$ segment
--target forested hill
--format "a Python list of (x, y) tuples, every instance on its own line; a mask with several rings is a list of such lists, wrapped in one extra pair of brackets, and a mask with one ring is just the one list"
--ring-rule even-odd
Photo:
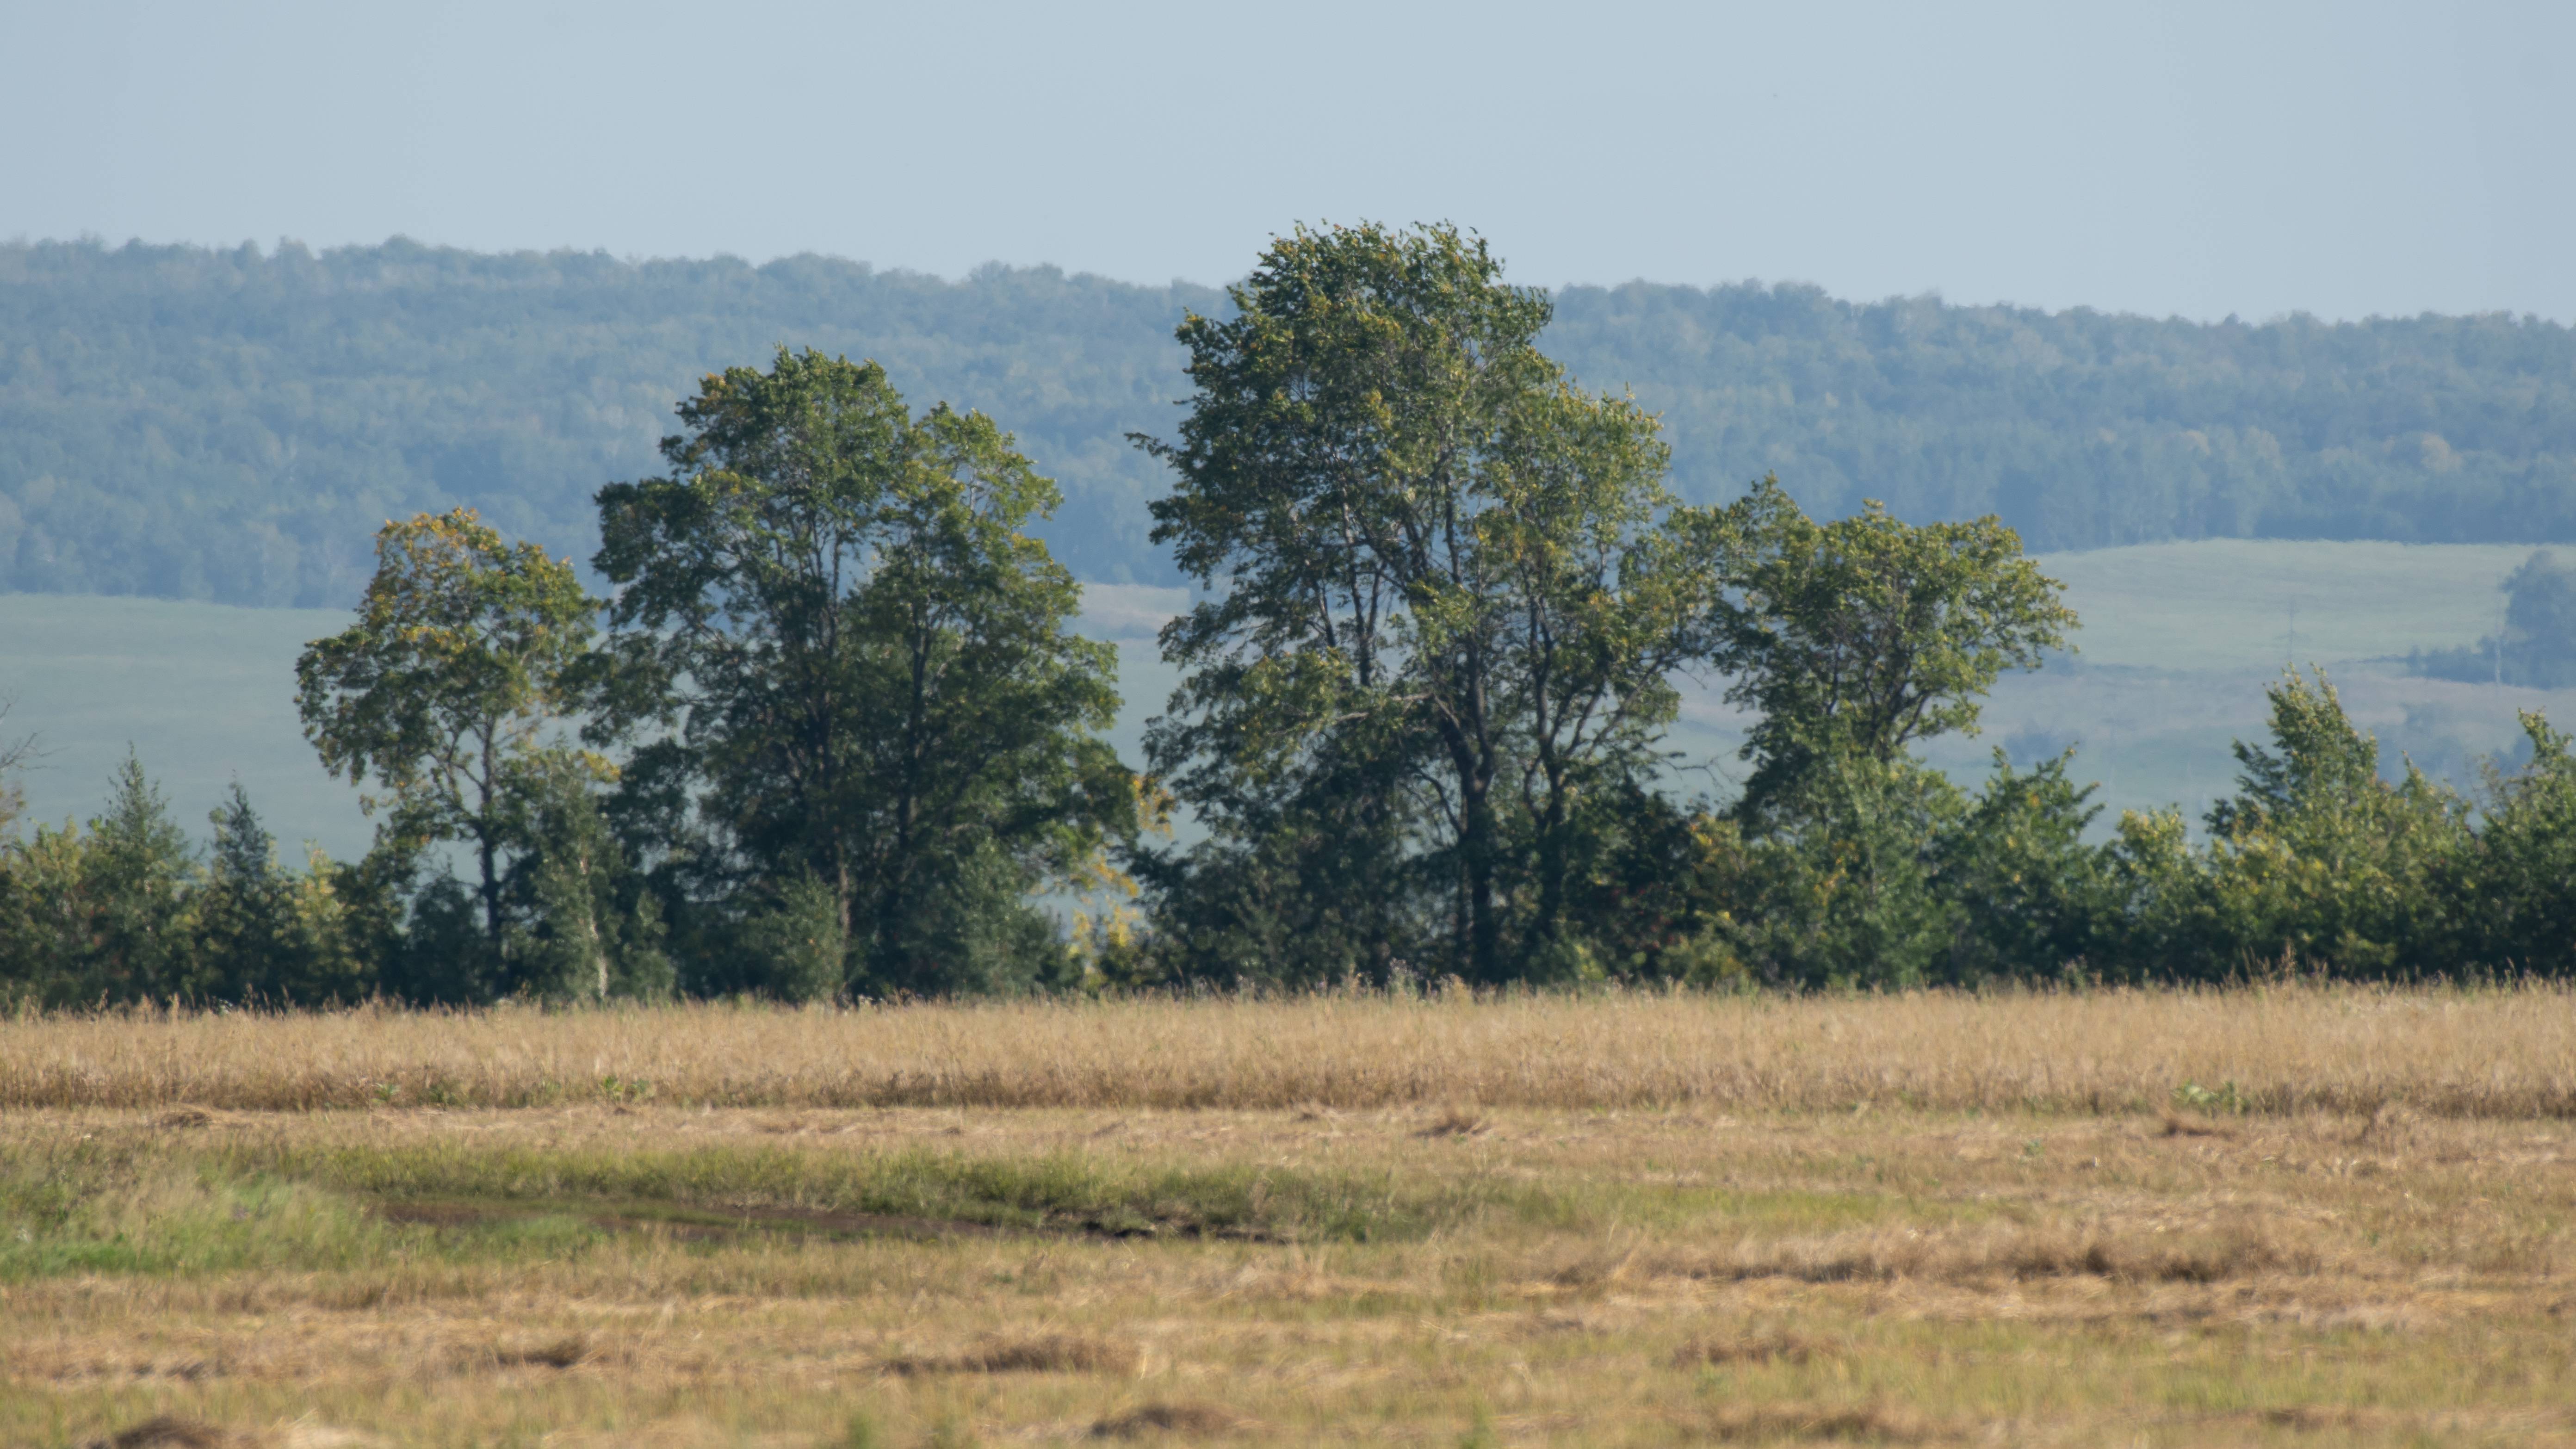
[(46, 244), (0, 247), (0, 587), (21, 591), (141, 593), (262, 604), (350, 604), (372, 568), (372, 532), (388, 518), (467, 502), (500, 528), (586, 559), (596, 539), (590, 497), (602, 483), (659, 471), (656, 441), (676, 427), (671, 408), (707, 372), (732, 363), (766, 364), (776, 343), (879, 359), (916, 407), (944, 398), (992, 413), (1066, 489), (1053, 540), (1077, 572), (1108, 579), (1160, 569), (1145, 541), (1144, 499), (1162, 484), (1122, 431), (1169, 425), (1185, 387), (1172, 331), (1188, 308), (1220, 305), (1216, 290), (1136, 287), (1044, 270), (987, 269), (959, 283), (809, 256), (755, 268), (731, 259), (631, 264), (593, 253), (486, 255), (396, 242), (320, 253)]
[[(1212, 288), (1132, 286), (1053, 270), (988, 268), (956, 282), (822, 258), (625, 262), (592, 253), (480, 255), (399, 241), (320, 253), (51, 243), (0, 245), (0, 590), (150, 594), (249, 603), (347, 604), (363, 584), (373, 529), (388, 517), (469, 502), (504, 530), (587, 556), (593, 489), (652, 471), (673, 403), (708, 369), (764, 359), (775, 343), (879, 359), (918, 406), (942, 399), (990, 412), (1064, 488), (1067, 502), (1047, 532), (1059, 555), (1086, 578), (1169, 581), (1169, 565), (1146, 543), (1145, 503), (1164, 483), (1122, 435), (1170, 429), (1186, 387), (1171, 331), (1185, 311), (1225, 305)], [(2215, 535), (2530, 542), (2576, 540), (2576, 334), (2564, 325), (2498, 316), (2220, 325), (1907, 300), (1856, 305), (1798, 286), (1632, 286), (1562, 290), (1546, 345), (1590, 386), (1629, 387), (1666, 418), (1680, 492), (1710, 502), (1773, 470), (1809, 508), (1835, 514), (1876, 496), (1913, 520), (1999, 512), (2041, 550)]]

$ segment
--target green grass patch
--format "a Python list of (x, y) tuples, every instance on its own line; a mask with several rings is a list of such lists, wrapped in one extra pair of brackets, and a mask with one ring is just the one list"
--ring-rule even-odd
[(1260, 1166), (1179, 1167), (1129, 1164), (1076, 1153), (1001, 1158), (915, 1149), (878, 1153), (814, 1153), (772, 1148), (705, 1148), (668, 1151), (496, 1149), (438, 1142), (426, 1145), (309, 1147), (270, 1143), (225, 1149), (219, 1157), (234, 1174), (265, 1174), (395, 1203), (522, 1204), (554, 1211), (588, 1210), (680, 1222), (722, 1223), (735, 1213), (793, 1228), (797, 1213), (826, 1228), (837, 1215), (854, 1228), (940, 1225), (1117, 1235), (1363, 1241), (1417, 1237), (1442, 1225), (1500, 1208), (1515, 1217), (1558, 1211), (1549, 1194), (1465, 1177), (1415, 1184), (1389, 1175), (1320, 1173)]
[(1326, 1173), (1267, 1166), (1137, 1164), (1071, 1152), (1006, 1158), (924, 1150), (819, 1153), (763, 1147), (644, 1151), (487, 1147), (469, 1144), (307, 1145), (277, 1140), (178, 1146), (165, 1137), (108, 1133), (74, 1141), (0, 1148), (0, 1281), (80, 1272), (182, 1274), (269, 1268), (325, 1271), (403, 1261), (511, 1262), (579, 1253), (632, 1229), (719, 1241), (740, 1235), (915, 1235), (999, 1231), (1182, 1240), (1198, 1238), (1357, 1243), (1409, 1240), (1476, 1221), (1580, 1227), (1594, 1198), (1477, 1174)]
[(1443, 1170), (1327, 1171), (1248, 1164), (1169, 1164), (1071, 1152), (1006, 1156), (923, 1149), (819, 1151), (767, 1146), (717, 1146), (672, 1150), (490, 1146), (465, 1142), (304, 1144), (276, 1137), (226, 1143), (111, 1132), (79, 1140), (0, 1151), (0, 1280), (80, 1272), (184, 1274), (254, 1269), (337, 1270), (401, 1263), (507, 1263), (576, 1256), (638, 1231), (718, 1246), (743, 1238), (1009, 1232), (1145, 1239), (1389, 1243), (1460, 1229), (1588, 1233), (1614, 1226), (1754, 1234), (1815, 1233), (1889, 1222), (1953, 1222), (1984, 1214), (1978, 1206), (1899, 1192), (1676, 1183), (1526, 1180), (1459, 1164)]
[(358, 1206), (337, 1195), (270, 1174), (231, 1172), (184, 1158), (149, 1152), (141, 1141), (100, 1138), (41, 1145), (0, 1145), (0, 1282), (73, 1273), (185, 1274), (256, 1269), (336, 1270), (380, 1260), (392, 1246), (392, 1233)]

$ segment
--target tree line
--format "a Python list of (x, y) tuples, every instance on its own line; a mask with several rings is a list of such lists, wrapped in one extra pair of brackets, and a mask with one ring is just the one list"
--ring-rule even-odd
[[(598, 254), (483, 255), (399, 241), (324, 251), (0, 243), (0, 588), (348, 607), (373, 567), (363, 540), (382, 519), (470, 506), (495, 527), (587, 557), (598, 544), (597, 482), (651, 471), (668, 404), (708, 371), (792, 336), (828, 352), (876, 358), (923, 396), (973, 397), (1004, 418), (1067, 505), (1035, 526), (1078, 577), (1177, 583), (1174, 557), (1149, 539), (1161, 477), (1122, 434), (1168, 431), (1179, 321), (1232, 305), (1214, 288), (1131, 286), (1043, 269), (987, 268), (954, 282), (817, 257), (626, 262)], [(1633, 389), (1664, 420), (1672, 490), (1687, 503), (1719, 504), (1768, 471), (1817, 516), (1842, 516), (1873, 496), (1909, 522), (1996, 514), (2040, 551), (2214, 536), (2576, 542), (2576, 330), (2507, 316), (2214, 323), (1900, 299), (1856, 304), (1801, 285), (1634, 285), (1558, 292), (1543, 344), (1581, 377)]]
[[(1070, 633), (1080, 586), (1034, 531), (1061, 496), (991, 417), (905, 401), (883, 367), (806, 349), (703, 377), (654, 476), (598, 488), (591, 574), (459, 507), (385, 525), (356, 621), (298, 660), (305, 733), (380, 822), (366, 857), (286, 867), (238, 788), (200, 855), (132, 760), (87, 828), (9, 829), (0, 856), (0, 990), (43, 1004), (145, 999), (311, 1004), (373, 996), (446, 1003), (760, 993), (788, 1000), (1035, 991), (1314, 987), (1455, 977), (1475, 985), (1894, 986), (2024, 980), (2199, 981), (2282, 967), (2378, 978), (2576, 968), (2576, 765), (2566, 736), (2530, 717), (2530, 759), (2467, 797), (2409, 767), (2391, 779), (2324, 679), (2290, 673), (2272, 689), (2272, 740), (2238, 747), (2241, 778), (2194, 835), (2177, 812), (2130, 814), (2102, 841), (2072, 752), (1961, 789), (1914, 757), (1921, 741), (1973, 728), (1993, 681), (2067, 646), (2076, 620), (2003, 520), (1907, 523), (1879, 503), (1821, 522), (1772, 477), (1721, 505), (1679, 499), (1662, 425), (1630, 394), (1588, 390), (1544, 350), (1552, 299), (1507, 283), (1483, 241), (1452, 229), (1351, 226), (1282, 237), (1227, 301), (1177, 325), (1192, 394), (1177, 432), (1132, 439), (1171, 478), (1151, 531), (1200, 598), (1160, 639), (1182, 680), (1132, 768), (1102, 738), (1118, 706), (1111, 649)], [(1740, 790), (1692, 794), (1666, 738), (1694, 678), (1752, 714)]]
[(2505, 599), (2499, 630), (2469, 647), (2412, 652), (2409, 662), (2414, 672), (2428, 677), (2553, 689), (2576, 686), (2576, 570), (2561, 562), (2551, 550), (2537, 550), (2499, 585)]

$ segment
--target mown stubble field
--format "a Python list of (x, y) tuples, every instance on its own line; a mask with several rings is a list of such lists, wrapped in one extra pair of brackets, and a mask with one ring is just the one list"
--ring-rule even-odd
[(722, 1008), (433, 1016), (34, 1018), (0, 1023), (0, 1443), (994, 1445), (1049, 1442), (1502, 1444), (2576, 1444), (2573, 994), (2550, 989), (2412, 994), (2287, 988), (2203, 994), (1134, 1003), (793, 1012)]

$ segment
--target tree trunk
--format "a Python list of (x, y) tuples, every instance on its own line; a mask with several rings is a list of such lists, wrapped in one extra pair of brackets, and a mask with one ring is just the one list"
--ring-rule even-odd
[(1486, 755), (1468, 735), (1453, 722), (1444, 722), (1442, 732), (1447, 738), (1459, 794), (1459, 854), (1466, 935), (1466, 975), (1478, 984), (1498, 984), (1502, 978), (1499, 926), (1494, 897), (1497, 854), (1490, 799), (1491, 775)]
[(1537, 899), (1535, 912), (1528, 935), (1528, 944), (1535, 949), (1557, 934), (1565, 908), (1567, 865), (1566, 835), (1561, 804), (1551, 799), (1550, 807), (1538, 830)]
[(496, 954), (501, 951), (503, 943), (500, 896), (496, 868), (496, 849), (488, 827), (477, 832), (478, 855), (480, 870), (480, 892), (483, 904), (488, 942)]
[(597, 920), (597, 897), (592, 883), (589, 856), (586, 850), (577, 855), (579, 876), (582, 884), (583, 924), (595, 972), (595, 988), (597, 1000), (605, 1002), (610, 990), (609, 965)]
[(499, 752), (495, 722), (486, 718), (479, 730), (481, 774), (475, 781), (479, 809), (473, 827), (477, 845), (481, 890), (488, 942), (497, 960), (503, 949), (501, 905), (496, 865), (497, 846), (494, 818)]
[(1487, 782), (1477, 781), (1471, 794), (1462, 778), (1465, 830), (1462, 842), (1469, 895), (1470, 972), (1472, 979), (1485, 984), (1499, 984), (1503, 976), (1495, 895), (1496, 853)]

